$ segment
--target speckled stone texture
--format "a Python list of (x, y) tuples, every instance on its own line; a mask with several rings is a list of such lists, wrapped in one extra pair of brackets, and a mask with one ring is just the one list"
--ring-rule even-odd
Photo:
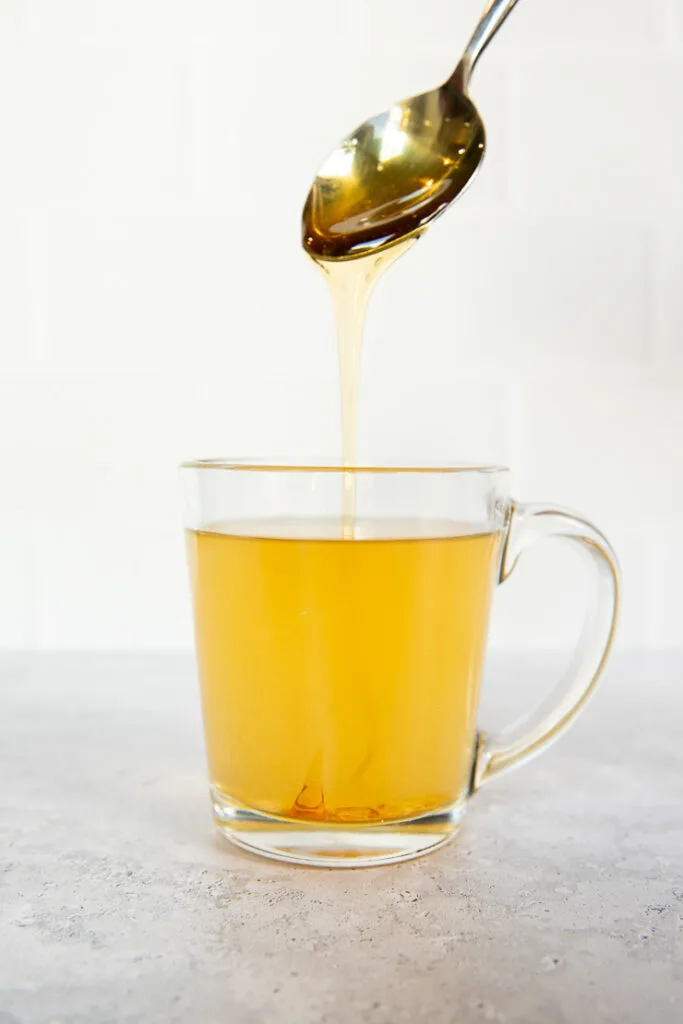
[[(215, 831), (209, 816), (194, 671), (188, 657), (139, 655), (2, 656), (0, 669), (0, 1024), (309, 1024), (313, 1022), (561, 1024), (673, 1024), (683, 1019), (683, 657), (623, 658), (613, 664), (603, 689), (572, 732), (549, 753), (477, 795), (457, 843), (419, 861), (387, 868), (346, 871), (297, 868), (259, 859), (230, 847)], [(490, 670), (489, 702), (509, 711), (549, 682), (560, 666), (554, 661), (498, 659)]]

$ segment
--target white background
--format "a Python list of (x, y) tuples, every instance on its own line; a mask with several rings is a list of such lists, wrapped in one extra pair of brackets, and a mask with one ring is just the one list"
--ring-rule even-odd
[[(482, 0), (183, 0), (0, 0), (0, 645), (21, 648), (185, 648), (192, 643), (175, 467), (182, 457), (239, 454), (310, 455), (339, 452), (337, 370), (331, 310), (322, 280), (299, 249), (299, 213), (312, 176), (340, 136), (393, 101), (440, 83), (455, 62), (483, 5)], [(606, 531), (621, 556), (625, 577), (622, 647), (659, 648), (680, 646), (683, 562), (679, 533), (683, 471), (683, 0), (523, 0), (478, 68), (472, 91), (489, 130), (488, 163), (474, 187), (386, 277), (372, 305), (362, 376), (361, 455), (505, 460), (514, 467), (517, 495), (577, 506)], [(493, 640), (498, 647), (565, 647), (577, 626), (584, 581), (580, 566), (550, 545), (534, 552), (498, 597)]]

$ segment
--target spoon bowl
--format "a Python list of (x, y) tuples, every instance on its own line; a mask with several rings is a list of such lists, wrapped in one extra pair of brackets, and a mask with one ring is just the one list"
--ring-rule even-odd
[(366, 121), (340, 144), (320, 170), (309, 193), (304, 210), (304, 246), (316, 257), (328, 260), (351, 258), (386, 248), (419, 231), (440, 214), (463, 190), (477, 171), (485, 150), (485, 132), (481, 117), (468, 97), (445, 86), (396, 104), (378, 116)]
[(303, 246), (317, 260), (353, 259), (386, 249), (408, 237), (417, 235), (462, 193), (478, 171), (485, 153), (485, 131), (483, 121), (466, 91), (476, 60), (518, 0), (491, 0), (455, 72), (443, 86), (403, 101), (363, 123), (333, 151), (319, 172), (309, 192), (303, 211)]

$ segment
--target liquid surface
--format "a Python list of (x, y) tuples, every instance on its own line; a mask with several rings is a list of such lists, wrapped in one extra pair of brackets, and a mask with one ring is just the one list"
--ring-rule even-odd
[(303, 243), (309, 254), (319, 259), (338, 260), (370, 253), (394, 245), (397, 241), (420, 231), (452, 202), (466, 186), (482, 161), (485, 138), (484, 127), (471, 100), (447, 85), (395, 105), (377, 117), (365, 122), (332, 153), (314, 181), (303, 212)]
[[(311, 524), (290, 522), (284, 526), (289, 537), (258, 536), (281, 527), (254, 523), (254, 536), (247, 536), (248, 524), (240, 524), (232, 534), (229, 523), (186, 534), (195, 600), (195, 624), (210, 774), (214, 785), (224, 795), (257, 810), (294, 819), (335, 823), (366, 823), (400, 819), (456, 802), (467, 792), (475, 739), (475, 719), (492, 590), (499, 566), (499, 534), (489, 533), (442, 534), (453, 524), (422, 524), (422, 531), (434, 534), (405, 540), (394, 535), (413, 528), (408, 524), (359, 523), (367, 536), (388, 535), (388, 539), (343, 540), (333, 525), (326, 526), (337, 539), (305, 539)], [(311, 527), (319, 537), (321, 524)]]

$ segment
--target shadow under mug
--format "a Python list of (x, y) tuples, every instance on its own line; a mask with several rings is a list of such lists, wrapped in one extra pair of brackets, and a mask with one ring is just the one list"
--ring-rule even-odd
[[(507, 469), (485, 466), (396, 466), (352, 468), (209, 460), (182, 465), (196, 641), (213, 811), (221, 832), (240, 846), (275, 859), (335, 867), (385, 864), (411, 858), (441, 846), (456, 834), (469, 796), (488, 780), (535, 755), (561, 734), (590, 697), (612, 644), (618, 607), (619, 569), (607, 539), (583, 517), (553, 506), (517, 504), (510, 497)], [(494, 735), (477, 729), (477, 714), (492, 595), (530, 544), (548, 537), (563, 537), (586, 556), (595, 569), (596, 596), (570, 669), (550, 697), (515, 726)]]

